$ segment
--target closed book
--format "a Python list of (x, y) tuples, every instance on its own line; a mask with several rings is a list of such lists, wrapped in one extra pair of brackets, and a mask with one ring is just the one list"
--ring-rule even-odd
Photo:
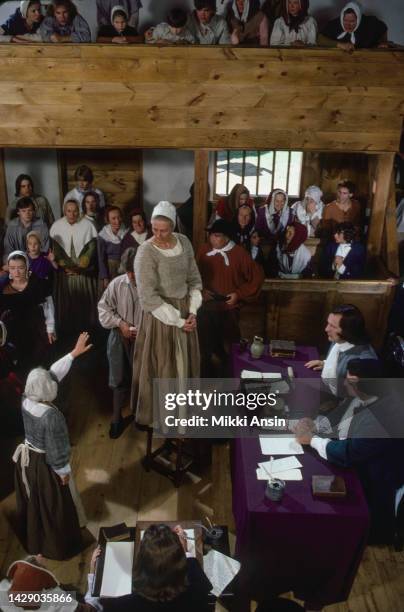
[(108, 527), (103, 527), (102, 530), (104, 538), (108, 542), (121, 541), (129, 539), (131, 535), (129, 529), (125, 523), (121, 523), (116, 525)]

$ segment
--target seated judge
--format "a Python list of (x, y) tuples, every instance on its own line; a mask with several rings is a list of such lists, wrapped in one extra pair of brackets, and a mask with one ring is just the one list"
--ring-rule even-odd
[(110, 24), (106, 25), (101, 25), (98, 32), (97, 41), (99, 43), (129, 44), (134, 43), (140, 43), (144, 41), (144, 37), (139, 35), (136, 29), (129, 25), (128, 13), (123, 6), (118, 4), (112, 8), (111, 13)]
[(216, 0), (194, 0), (195, 9), (188, 18), (188, 28), (195, 39), (200, 44), (210, 45), (231, 44), (230, 35), (227, 23), (225, 18), (216, 14)]
[(364, 317), (361, 312), (356, 306), (348, 304), (335, 307), (328, 317), (325, 330), (331, 345), (325, 360), (312, 360), (306, 363), (305, 367), (321, 372), (322, 380), (334, 395), (341, 395), (343, 391), (342, 385), (346, 376), (348, 363), (353, 359), (377, 359), (377, 355), (370, 344), (369, 337), (366, 330)]
[(380, 373), (380, 363), (374, 360), (364, 359), (353, 359), (348, 364), (344, 386), (348, 398), (342, 402), (342, 410), (334, 432), (336, 439), (332, 439), (328, 434), (332, 433), (332, 427), (325, 431), (323, 418), (321, 424), (323, 436), (318, 435), (315, 423), (305, 418), (297, 424), (295, 430), (297, 440), (302, 444), (309, 445), (316, 450), (323, 459), (342, 467), (355, 467), (361, 481), (369, 507), (371, 516), (370, 543), (392, 543), (395, 534), (396, 514), (400, 514), (399, 520), (404, 519), (404, 449), (401, 400), (383, 384), (382, 380), (376, 380)]
[(365, 247), (359, 242), (355, 240), (356, 230), (352, 223), (346, 222), (337, 225), (334, 236), (334, 241), (329, 243), (326, 247), (323, 257), (322, 270), (323, 275), (328, 278), (333, 278), (337, 280), (351, 280), (363, 277), (364, 273), (366, 258), (366, 254)]
[(308, 15), (309, 0), (284, 0), (282, 15), (275, 21), (270, 40), (270, 46), (295, 46), (299, 47), (309, 45), (313, 46), (317, 44), (317, 25), (316, 21), (312, 16)]
[(348, 2), (342, 10), (339, 17), (332, 20), (323, 28), (319, 37), (318, 44), (322, 46), (337, 47), (346, 51), (352, 51), (356, 48), (365, 48), (384, 47), (388, 46), (387, 35), (387, 27), (385, 23), (374, 16), (363, 15), (360, 4), (356, 2)]
[(206, 376), (211, 368), (211, 357), (214, 353), (222, 362), (222, 367), (226, 369), (232, 343), (240, 339), (239, 319), (241, 306), (247, 302), (254, 301), (259, 295), (264, 279), (263, 269), (254, 262), (247, 251), (232, 240), (233, 232), (232, 226), (223, 220), (217, 220), (208, 230), (209, 242), (201, 247), (197, 255), (197, 263), (201, 274), (203, 287), (203, 301), (202, 306), (198, 312), (198, 328), (201, 351), (202, 373)]
[(231, 42), (234, 44), (259, 44), (260, 46), (267, 47), (269, 42), (269, 24), (267, 16), (260, 10), (260, 4), (259, 0), (232, 0), (227, 4), (226, 17), (231, 35)]
[(197, 560), (188, 556), (186, 534), (180, 525), (173, 529), (163, 524), (153, 524), (146, 529), (134, 564), (133, 577), (134, 592), (130, 595), (109, 600), (107, 609), (113, 612), (185, 612), (207, 612), (211, 609), (209, 605), (208, 596), (212, 586)]
[(113, 413), (109, 435), (112, 440), (117, 438), (124, 432), (124, 421), (122, 417), (122, 411), (129, 398), (131, 387), (133, 355), (134, 345), (141, 318), (141, 310), (137, 290), (134, 271), (134, 260), (137, 251), (133, 248), (129, 248), (124, 251), (121, 261), (120, 274), (110, 282), (98, 304), (98, 310), (99, 320), (103, 328), (110, 330), (107, 347), (107, 353), (109, 368), (109, 385), (113, 393)]
[(47, 15), (41, 24), (39, 31), (41, 37), (44, 42), (61, 43), (91, 43), (91, 34), (89, 26), (85, 19), (79, 14), (75, 4), (70, 0), (52, 0), (47, 9)]
[(40, 42), (41, 39), (37, 32), (43, 18), (40, 0), (26, 0), (20, 2), (14, 13), (0, 26), (0, 42), (11, 42), (15, 43)]
[(312, 255), (310, 251), (304, 244), (307, 238), (307, 230), (305, 226), (300, 223), (294, 221), (286, 226), (285, 231), (280, 238), (276, 248), (276, 259), (275, 264), (278, 276), (283, 279), (296, 280), (302, 278), (310, 278), (313, 274), (311, 264)]

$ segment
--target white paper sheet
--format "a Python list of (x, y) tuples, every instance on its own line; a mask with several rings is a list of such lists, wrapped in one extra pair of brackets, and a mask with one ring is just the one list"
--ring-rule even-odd
[[(193, 529), (184, 529), (185, 532), (188, 538), (187, 543), (187, 550), (188, 556), (196, 558), (195, 539), (195, 530)], [(143, 539), (144, 531), (143, 529), (141, 532), (141, 539)]]
[(294, 456), (291, 456), (279, 459), (276, 459), (272, 461), (262, 462), (258, 463), (258, 465), (269, 473), (275, 474), (279, 472), (286, 471), (302, 467), (302, 465), (298, 459)]
[(134, 552), (134, 542), (107, 542), (106, 547), (103, 576), (100, 593), (100, 597), (118, 597), (130, 594), (132, 591), (132, 572)]
[(296, 440), (295, 437), (272, 436), (264, 437), (263, 436), (258, 439), (260, 440), (261, 452), (265, 455), (296, 455), (304, 453), (303, 448)]
[[(276, 473), (274, 476), (279, 479), (287, 481), (299, 481), (303, 480), (302, 473), (300, 469), (292, 469), (285, 471)], [(257, 480), (264, 480), (269, 481), (269, 475), (263, 468), (259, 467), (256, 470)]]
[(241, 379), (246, 379), (269, 380), (281, 380), (283, 375), (279, 373), (263, 372), (246, 370), (242, 370), (241, 375)]
[(204, 572), (213, 586), (212, 593), (217, 597), (223, 592), (226, 587), (238, 573), (240, 568), (240, 563), (237, 561), (215, 550), (210, 550), (207, 555), (204, 556), (203, 561)]

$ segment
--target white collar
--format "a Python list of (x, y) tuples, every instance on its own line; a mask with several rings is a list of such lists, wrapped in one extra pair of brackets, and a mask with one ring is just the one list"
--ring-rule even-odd
[(213, 249), (209, 252), (207, 254), (208, 257), (215, 256), (216, 254), (220, 254), (224, 259), (226, 267), (227, 266), (231, 265), (230, 264), (227, 254), (235, 245), (234, 241), (230, 240), (222, 249)]

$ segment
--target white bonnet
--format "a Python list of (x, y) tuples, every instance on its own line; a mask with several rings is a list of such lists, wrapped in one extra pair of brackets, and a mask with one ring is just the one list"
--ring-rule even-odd
[(151, 220), (157, 216), (162, 216), (167, 218), (172, 221), (174, 228), (176, 224), (176, 210), (175, 206), (171, 203), (167, 201), (160, 201), (154, 208), (152, 213)]
[(323, 194), (322, 190), (317, 186), (316, 185), (312, 185), (307, 188), (305, 192), (305, 198), (309, 198), (313, 199), (316, 203), (316, 204), (320, 204)]
[(29, 374), (27, 378), (24, 393), (27, 398), (33, 401), (40, 402), (51, 402), (56, 398), (58, 390), (58, 383), (52, 378), (51, 373), (43, 368), (34, 368)]

